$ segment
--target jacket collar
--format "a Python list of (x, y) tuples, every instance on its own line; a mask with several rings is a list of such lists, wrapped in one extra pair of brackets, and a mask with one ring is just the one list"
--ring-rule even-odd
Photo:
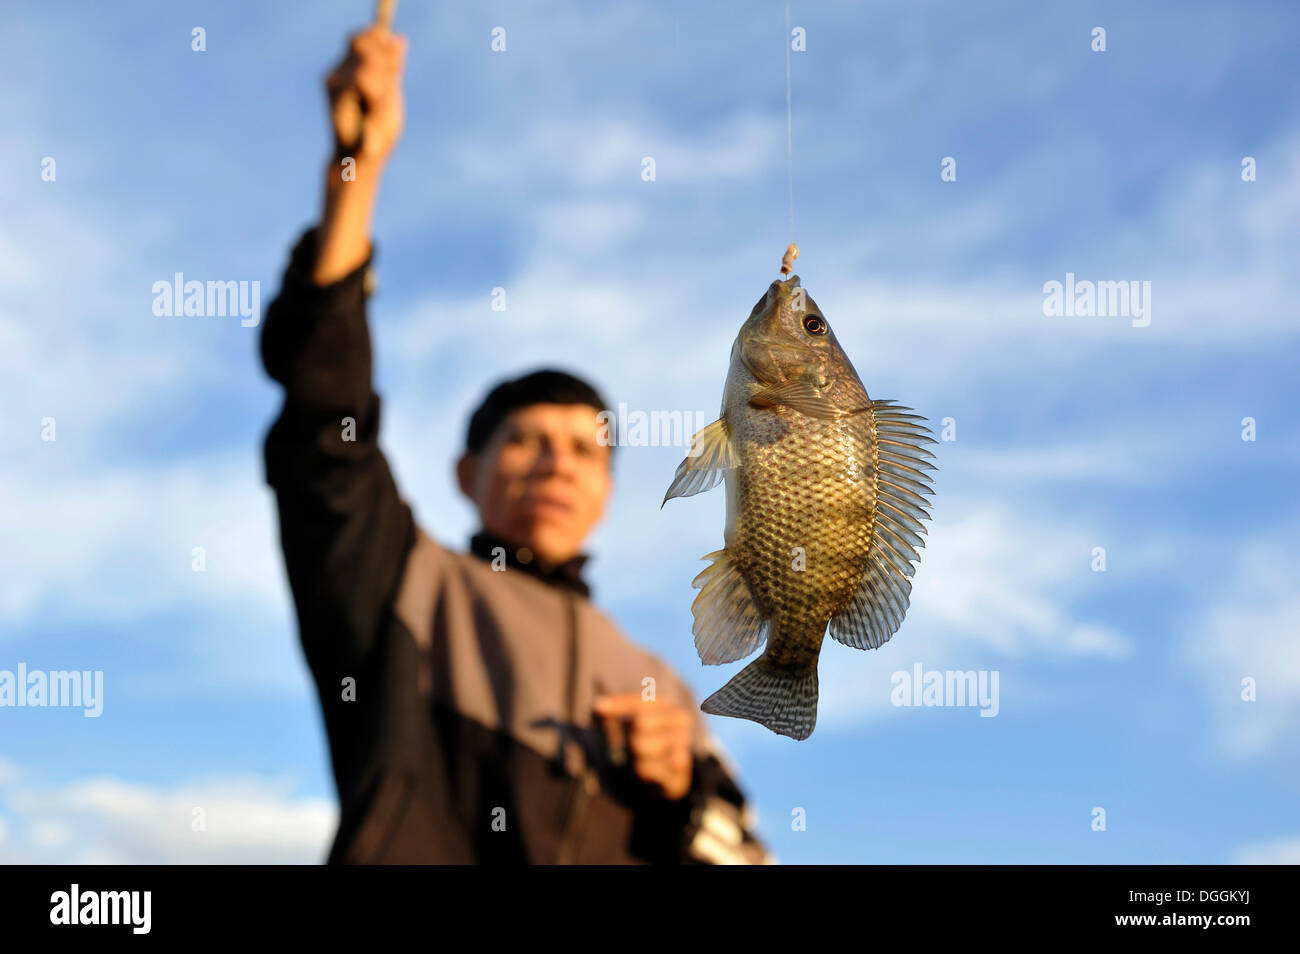
[(582, 576), (582, 570), (590, 558), (588, 554), (580, 554), (558, 564), (546, 563), (533, 556), (527, 548), (518, 547), (482, 529), (470, 539), (470, 552), (480, 558), (490, 562), (498, 555), (492, 551), (498, 548), (503, 550), (506, 565), (529, 574), (545, 583), (575, 592), (584, 597), (590, 597), (591, 589)]

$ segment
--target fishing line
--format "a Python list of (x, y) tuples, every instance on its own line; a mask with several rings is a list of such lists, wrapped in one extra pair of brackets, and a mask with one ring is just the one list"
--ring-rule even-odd
[(790, 0), (785, 1), (785, 39), (787, 130), (787, 159), (790, 243), (782, 260), (781, 275), (788, 275), (792, 269), (794, 260), (798, 257), (799, 251), (794, 240), (793, 169), (792, 154), (791, 66)]
[(785, 44), (786, 78), (787, 132), (787, 162), (790, 230), (790, 243), (794, 245), (794, 217), (793, 194), (792, 151), (791, 73), (791, 54), (790, 1), (786, 0), (785, 7)]

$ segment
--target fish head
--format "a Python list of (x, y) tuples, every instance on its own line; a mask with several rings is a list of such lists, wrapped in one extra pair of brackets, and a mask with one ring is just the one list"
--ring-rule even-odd
[(752, 378), (753, 388), (776, 387), (796, 382), (805, 383), (820, 391), (835, 389), (838, 381), (846, 376), (857, 382), (856, 373), (841, 348), (824, 314), (802, 286), (798, 275), (792, 275), (789, 279), (773, 281), (740, 329), (732, 350), (732, 367), (738, 376)]

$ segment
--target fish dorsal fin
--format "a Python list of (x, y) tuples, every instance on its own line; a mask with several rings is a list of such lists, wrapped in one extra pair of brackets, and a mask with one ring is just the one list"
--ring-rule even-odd
[(829, 621), (831, 637), (850, 647), (862, 649), (880, 648), (899, 629), (909, 606), (913, 562), (920, 562), (916, 549), (924, 546), (925, 528), (922, 521), (930, 518), (924, 495), (932, 495), (933, 454), (923, 445), (936, 442), (920, 416), (904, 413), (913, 410), (888, 400), (872, 401), (877, 451), (877, 503), (867, 569), (858, 590), (847, 608)]
[(754, 602), (749, 588), (725, 549), (708, 554), (703, 558), (714, 561), (692, 581), (692, 586), (701, 590), (693, 603), (695, 646), (703, 664), (710, 665), (728, 663), (744, 658), (761, 648), (767, 637), (768, 626)]
[(695, 495), (713, 488), (722, 481), (727, 470), (737, 466), (738, 458), (732, 444), (724, 419), (719, 419), (693, 435), (691, 452), (679, 465), (661, 506), (671, 498)]

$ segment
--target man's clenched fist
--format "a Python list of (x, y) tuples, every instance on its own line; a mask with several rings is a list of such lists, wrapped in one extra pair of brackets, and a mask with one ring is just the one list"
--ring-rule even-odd
[(354, 157), (360, 165), (383, 166), (400, 136), (405, 119), (401, 84), (408, 39), (375, 24), (351, 37), (347, 54), (326, 79), (335, 138), (336, 155)]
[(638, 692), (629, 694), (597, 697), (594, 708), (598, 723), (613, 748), (624, 748), (636, 776), (668, 800), (678, 800), (689, 791), (692, 779), (692, 721), (690, 713), (668, 701), (644, 701)]

